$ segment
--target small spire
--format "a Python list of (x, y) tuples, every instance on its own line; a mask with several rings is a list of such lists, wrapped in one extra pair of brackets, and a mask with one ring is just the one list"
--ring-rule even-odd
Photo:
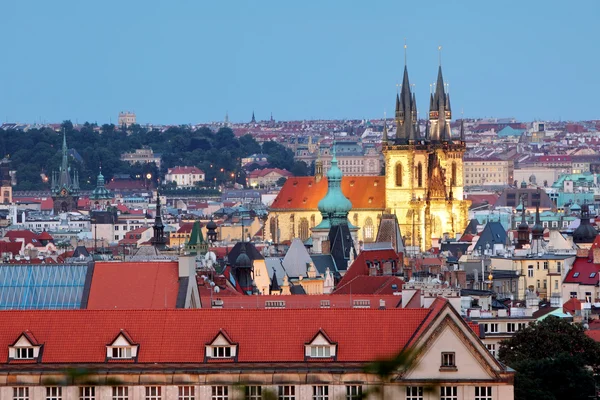
[(465, 117), (461, 118), (460, 136), (460, 141), (463, 142), (464, 142), (464, 118)]
[(388, 134), (386, 117), (386, 113), (384, 110), (384, 114), (383, 129), (382, 142), (387, 143), (388, 139)]
[(441, 68), (442, 62), (442, 46), (440, 45), (438, 46), (439, 60), (439, 65)]
[(404, 63), (406, 67), (407, 65), (407, 49), (406, 38), (404, 38)]

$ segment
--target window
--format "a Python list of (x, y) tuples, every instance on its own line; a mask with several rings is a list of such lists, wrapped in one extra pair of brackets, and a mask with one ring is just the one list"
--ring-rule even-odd
[(228, 386), (212, 386), (212, 393), (211, 400), (228, 400)]
[(230, 358), (231, 356), (231, 347), (229, 346), (216, 346), (214, 347), (213, 348), (213, 358)]
[(492, 400), (492, 387), (475, 387), (475, 400)]
[(193, 386), (179, 386), (178, 389), (178, 400), (194, 400), (195, 398), (195, 387)]
[(444, 368), (456, 368), (455, 361), (455, 353), (453, 352), (444, 352), (442, 353), (441, 362), (441, 367)]
[(33, 359), (34, 357), (34, 348), (32, 347), (15, 347), (15, 359)]
[(559, 272), (561, 272), (562, 264), (559, 260), (557, 263), (557, 272), (561, 273)]
[(290, 385), (286, 385), (284, 386), (279, 386), (278, 389), (278, 400), (295, 400), (295, 386)]
[(262, 387), (260, 386), (246, 386), (245, 389), (245, 399), (248, 400), (261, 400), (262, 398)]
[(113, 347), (112, 350), (112, 358), (121, 359), (132, 358), (132, 354), (131, 349), (130, 347)]
[(498, 328), (498, 324), (496, 323), (491, 323), (490, 326), (490, 333), (497, 333), (499, 332)]
[(544, 261), (544, 269), (547, 270), (549, 266), (549, 262), (548, 261)]
[(422, 175), (422, 168), (423, 170), (422, 164), (420, 161), (417, 166), (417, 183), (418, 187), (422, 187), (423, 186)]
[(396, 186), (401, 187), (403, 184), (403, 169), (402, 164), (398, 163), (396, 166)]
[(596, 272), (592, 272), (590, 275), (590, 278), (594, 278), (596, 276)]
[(555, 283), (554, 287), (555, 285), (554, 289), (557, 290), (558, 288), (558, 281), (555, 281)]
[(79, 399), (82, 400), (95, 400), (95, 387), (93, 386), (85, 386), (83, 387), (79, 387)]
[(360, 400), (363, 398), (362, 393), (362, 386), (358, 385), (347, 385), (346, 388), (346, 400)]
[(374, 227), (372, 219), (369, 217), (365, 220), (364, 229), (364, 239), (369, 241), (374, 239)]
[(578, 296), (577, 297), (577, 292), (570, 292), (570, 298), (577, 298)]
[(586, 292), (585, 295), (585, 302), (587, 303), (591, 303), (592, 301), (592, 293), (590, 292)]
[(515, 323), (507, 323), (507, 332), (511, 333), (516, 331), (515, 327)]
[(496, 355), (496, 344), (486, 344), (486, 347), (491, 354), (491, 355), (495, 357)]
[(324, 385), (320, 385), (316, 386), (312, 386), (313, 392), (312, 400), (329, 400), (328, 390), (328, 386)]
[(161, 398), (161, 387), (159, 386), (146, 386), (145, 389), (145, 400), (160, 400)]
[(309, 235), (309, 224), (307, 219), (306, 218), (302, 218), (300, 219), (299, 228), (299, 237), (302, 241), (306, 241), (308, 239)]
[(330, 308), (330, 300), (321, 300), (320, 303), (320, 308)]
[(575, 272), (573, 275), (574, 278), (577, 278), (579, 276), (579, 272)]
[(330, 357), (330, 346), (311, 346), (311, 357), (320, 358), (326, 358)]
[(120, 386), (113, 386), (112, 389), (112, 400), (128, 400), (128, 387)]
[(533, 267), (534, 266), (530, 265), (528, 267), (528, 277), (531, 278), (534, 276), (534, 272)]
[(540, 280), (537, 280), (537, 288), (540, 289)]
[(458, 400), (457, 387), (455, 386), (444, 386), (440, 387), (440, 400)]
[(55, 386), (51, 387), (46, 387), (46, 400), (62, 400), (62, 387), (58, 387)]
[(27, 387), (14, 387), (13, 390), (13, 400), (29, 400), (29, 388)]
[(406, 400), (423, 400), (424, 398), (424, 391), (423, 387), (422, 387), (408, 386), (410, 387), (406, 387)]

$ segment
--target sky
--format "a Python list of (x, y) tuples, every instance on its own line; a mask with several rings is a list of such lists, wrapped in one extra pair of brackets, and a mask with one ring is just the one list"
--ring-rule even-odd
[(459, 1), (309, 0), (299, 1), (191, 0), (187, 1), (119, 0), (86, 1), (76, 0), (0, 0), (0, 121), (19, 122), (116, 122), (119, 111), (135, 111), (139, 123), (182, 124), (221, 121), (227, 112), (231, 122), (249, 121), (254, 110), (257, 120), (268, 119), (271, 113), (276, 120), (381, 118), (385, 112), (393, 115), (395, 95), (404, 68), (404, 40), (410, 81), (414, 85), (420, 117), (426, 115), (430, 85), (435, 81), (440, 55), (445, 80), (449, 85), (454, 118), (494, 117), (514, 117), (522, 121), (599, 119), (598, 94), (600, 90), (600, 56), (597, 27), (600, 1), (592, 0), (572, 2), (551, 0)]

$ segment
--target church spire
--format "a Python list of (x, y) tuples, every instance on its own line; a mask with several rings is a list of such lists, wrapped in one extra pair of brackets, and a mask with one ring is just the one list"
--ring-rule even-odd
[(434, 93), (430, 99), (430, 107), (429, 118), (432, 124), (431, 141), (451, 141), (451, 132), (450, 128), (451, 112), (449, 95), (446, 91), (443, 76), (441, 62), (438, 68), (438, 74)]
[(396, 140), (401, 143), (408, 143), (409, 140), (415, 140), (416, 105), (415, 98), (411, 92), (411, 91), (407, 67), (405, 64), (400, 95), (397, 95), (396, 104), (396, 121), (397, 127), (396, 136)]
[(166, 244), (166, 239), (164, 235), (164, 225), (162, 221), (161, 211), (160, 196), (157, 188), (156, 201), (156, 209), (155, 222), (153, 227), (154, 235), (152, 241), (153, 245), (159, 249), (159, 250), (164, 248)]
[(252, 115), (251, 123), (256, 123), (256, 121), (254, 112), (253, 110)]
[(388, 139), (388, 133), (387, 126), (386, 113), (384, 112), (383, 131), (382, 137), (382, 141), (384, 144), (387, 143)]

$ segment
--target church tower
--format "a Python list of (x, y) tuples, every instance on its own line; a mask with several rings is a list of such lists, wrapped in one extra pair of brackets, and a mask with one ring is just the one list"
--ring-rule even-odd
[(54, 214), (56, 215), (62, 212), (76, 211), (77, 207), (77, 203), (79, 195), (79, 182), (78, 175), (76, 170), (73, 171), (73, 175), (71, 178), (68, 157), (68, 150), (66, 140), (66, 134), (63, 129), (62, 158), (61, 166), (58, 174), (53, 170), (51, 190), (54, 203)]
[(430, 111), (424, 137), (420, 133), (417, 116), (416, 99), (410, 88), (407, 66), (405, 64), (401, 92), (396, 97), (396, 137), (388, 137), (382, 146), (385, 159), (386, 175), (386, 207), (389, 212), (396, 215), (407, 246), (413, 251), (430, 249), (432, 245), (432, 239), (442, 239), (444, 234), (451, 236), (463, 231), (467, 224), (469, 202), (463, 199), (463, 171), (462, 167), (465, 144), (462, 138), (452, 138), (450, 127), (451, 113), (449, 96), (445, 90), (440, 64), (435, 94), (430, 95)]

